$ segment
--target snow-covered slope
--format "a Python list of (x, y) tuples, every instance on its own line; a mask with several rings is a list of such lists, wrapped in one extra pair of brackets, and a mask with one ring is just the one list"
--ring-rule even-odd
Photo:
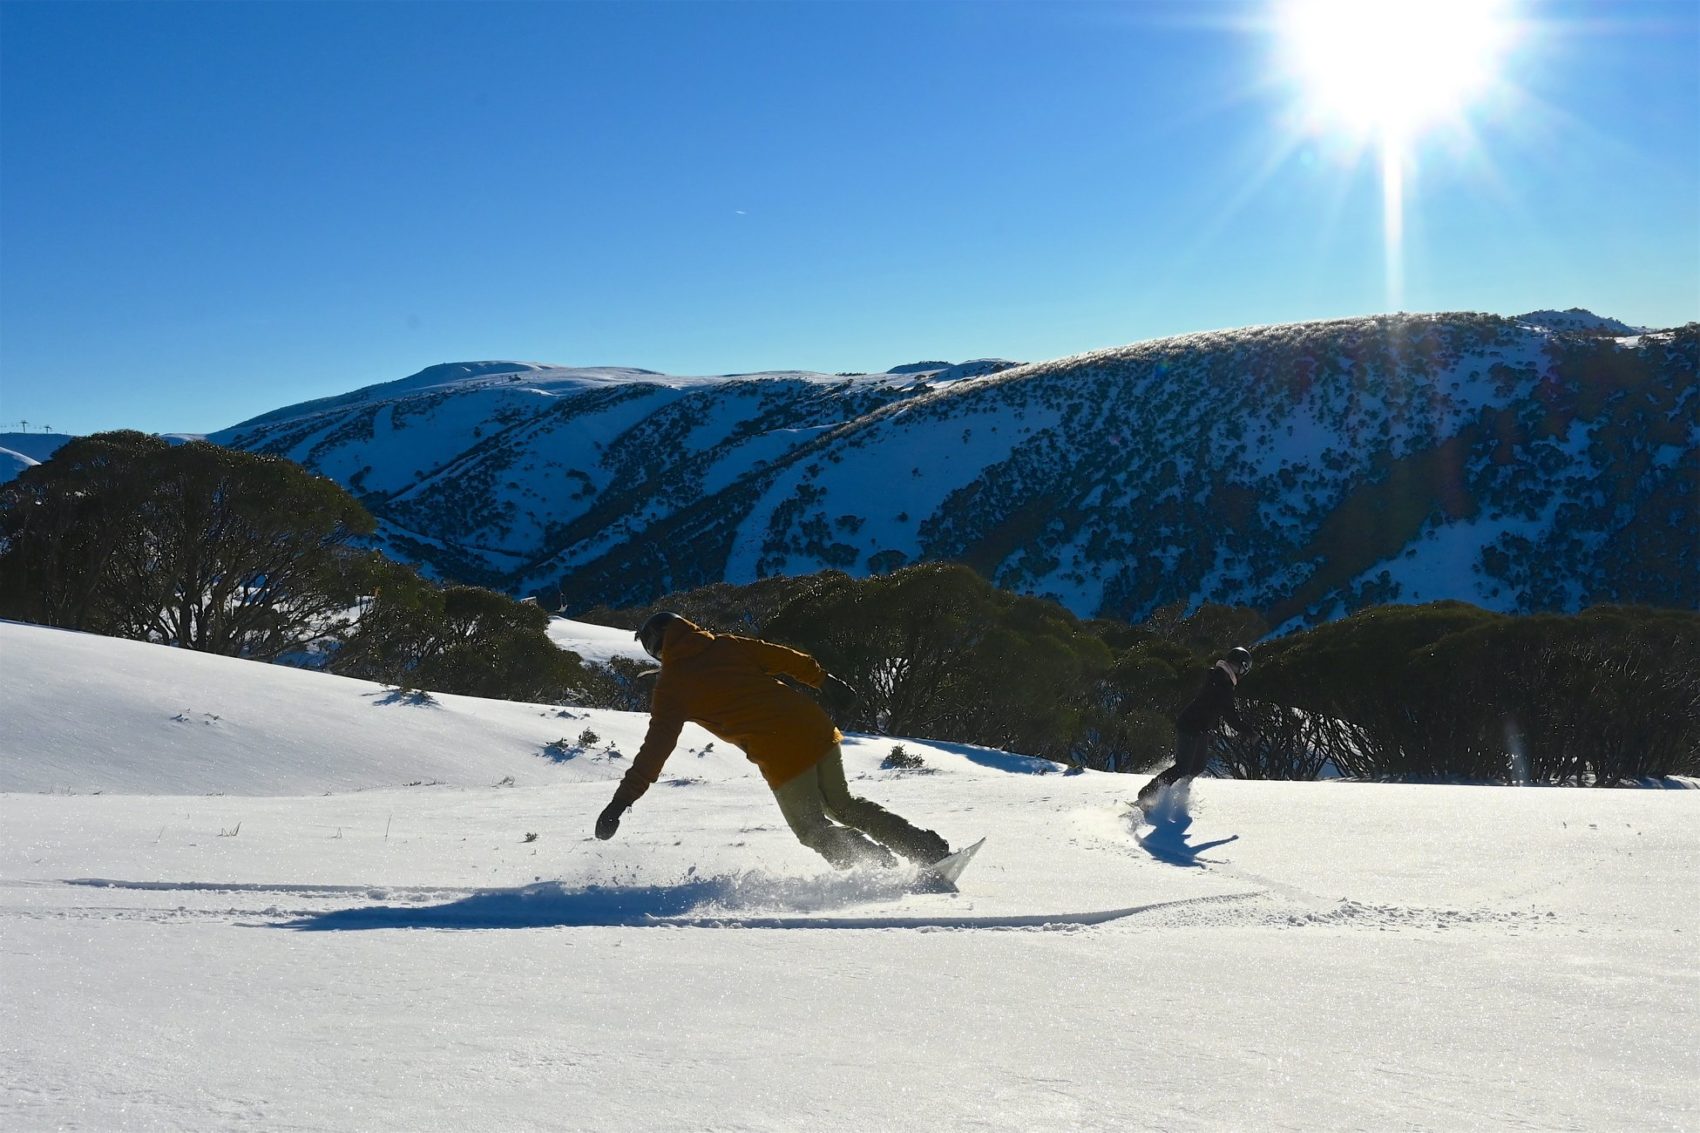
[(39, 461), (8, 448), (0, 447), (0, 483), (7, 481), (21, 473), (24, 469), (36, 465)]
[(0, 627), (0, 893), (0, 1128), (133, 1129), (777, 1130), (956, 1129), (1682, 1129), (1700, 1121), (1691, 1079), (1700, 1003), (1700, 792), (1198, 782), (1188, 806), (1140, 826), (1121, 805), (1138, 780), (1091, 773), (1066, 777), (1018, 755), (904, 742), (927, 761), (924, 774), (877, 769), (892, 741), (854, 736), (845, 758), (855, 790), (962, 843), (988, 836), (957, 896), (910, 893), (903, 871), (836, 874), (794, 841), (750, 765), (689, 738), (610, 843), (589, 836), (621, 761), (580, 755), (559, 767), (540, 750), (556, 731), (590, 725), (628, 751), (643, 717), (607, 713), (558, 723), (554, 709), (440, 697), (433, 706), (385, 702), (385, 690), (325, 676), (5, 623)]
[[(37, 463), (47, 460), (63, 445), (73, 438), (69, 435), (43, 432), (0, 432), (0, 449), (4, 449)], [(0, 479), (10, 479), (9, 474)]]
[[(521, 704), (441, 694), (419, 697), (367, 682), (154, 645), (15, 623), (0, 623), (0, 654), (4, 659), (0, 708), (8, 733), (31, 737), (31, 744), (8, 742), (0, 753), (0, 790), (190, 794), (303, 794), (400, 786), (417, 782), (483, 787), (509, 778), (522, 785), (617, 778), (642, 737), (643, 721), (628, 714)], [(719, 752), (712, 762), (726, 772), (744, 773), (745, 760)], [(576, 740), (588, 728), (602, 741), (576, 754)], [(697, 732), (696, 747), (713, 738)]]
[(652, 667), (655, 663), (635, 640), (633, 631), (557, 617), (550, 620), (547, 633), (557, 645), (576, 654), (584, 660), (605, 665), (615, 658), (625, 658)]
[(1535, 323), (1480, 314), (1353, 319), (1183, 336), (1036, 364), (928, 362), (877, 375), (770, 374), (685, 379), (629, 370), (572, 370), (493, 361), (435, 368), (401, 381), (278, 411), (214, 436), (222, 443), (286, 455), (351, 487), (378, 517), (384, 546), (441, 574), (538, 595), (573, 612), (601, 603), (629, 606), (678, 588), (835, 568), (861, 574), (942, 558), (968, 562), (1007, 589), (1055, 596), (1077, 612), (1138, 619), (1166, 602), (1212, 600), (1262, 608), (1273, 621), (1327, 617), (1369, 602), (1462, 598), (1496, 610), (1573, 609), (1600, 601), (1700, 604), (1691, 501), (1700, 490), (1700, 328), (1617, 338)]

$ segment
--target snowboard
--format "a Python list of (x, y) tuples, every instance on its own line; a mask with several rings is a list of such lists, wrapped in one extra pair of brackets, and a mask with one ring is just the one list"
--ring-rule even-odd
[(1140, 821), (1152, 824), (1187, 817), (1190, 803), (1190, 780), (1177, 785), (1169, 785), (1162, 788), (1152, 797), (1144, 799), (1136, 798), (1123, 801), (1130, 813), (1137, 816)]
[(956, 882), (968, 864), (984, 844), (986, 838), (982, 839), (931, 864), (920, 868), (916, 887), (918, 891), (951, 893), (958, 892)]
[(1162, 795), (1142, 801), (1137, 799), (1124, 800), (1124, 804), (1128, 812), (1136, 822), (1146, 824), (1153, 824), (1153, 815), (1162, 805)]

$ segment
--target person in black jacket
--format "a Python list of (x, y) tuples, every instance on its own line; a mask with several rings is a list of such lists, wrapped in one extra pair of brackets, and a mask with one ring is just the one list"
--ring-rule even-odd
[(1153, 802), (1163, 789), (1178, 782), (1188, 781), (1204, 771), (1209, 761), (1208, 735), (1224, 719), (1238, 731), (1249, 730), (1235, 711), (1234, 698), (1237, 681), (1251, 670), (1252, 658), (1249, 649), (1234, 647), (1208, 671), (1203, 688), (1178, 716), (1176, 750), (1174, 763), (1139, 791), (1138, 804), (1143, 807)]

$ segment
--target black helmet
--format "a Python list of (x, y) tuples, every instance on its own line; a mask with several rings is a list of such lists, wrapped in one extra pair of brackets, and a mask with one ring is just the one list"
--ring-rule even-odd
[(671, 624), (685, 620), (679, 615), (673, 612), (663, 611), (650, 616), (636, 632), (634, 637), (654, 660), (660, 661), (666, 631)]
[(1252, 656), (1249, 650), (1243, 647), (1234, 647), (1226, 653), (1224, 660), (1242, 677), (1249, 673), (1252, 667)]

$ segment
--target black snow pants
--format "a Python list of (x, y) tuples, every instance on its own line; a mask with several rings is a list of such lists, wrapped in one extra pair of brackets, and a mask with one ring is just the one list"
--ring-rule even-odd
[(1144, 801), (1149, 800), (1165, 787), (1184, 780), (1189, 780), (1204, 772), (1209, 762), (1208, 733), (1190, 733), (1185, 731), (1178, 733), (1174, 761), (1171, 766), (1152, 779), (1139, 793), (1139, 800)]

